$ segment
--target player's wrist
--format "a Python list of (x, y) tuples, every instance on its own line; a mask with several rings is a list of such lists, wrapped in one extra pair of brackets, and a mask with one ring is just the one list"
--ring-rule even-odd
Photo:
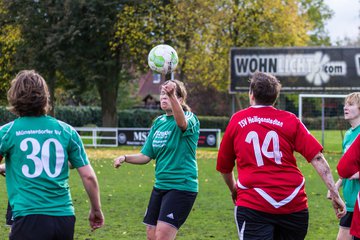
[(126, 162), (127, 162), (127, 156), (125, 155), (123, 155), (124, 158), (123, 163)]

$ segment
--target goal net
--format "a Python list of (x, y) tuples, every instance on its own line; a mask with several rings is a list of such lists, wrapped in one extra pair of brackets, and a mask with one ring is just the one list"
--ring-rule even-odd
[(337, 145), (338, 148), (335, 150), (341, 150), (342, 141), (344, 133), (350, 126), (348, 122), (344, 119), (343, 110), (344, 104), (344, 100), (347, 95), (323, 94), (299, 94), (299, 118), (304, 124), (317, 138), (322, 144), (326, 150), (331, 151), (335, 149), (329, 149), (326, 145), (330, 146)]

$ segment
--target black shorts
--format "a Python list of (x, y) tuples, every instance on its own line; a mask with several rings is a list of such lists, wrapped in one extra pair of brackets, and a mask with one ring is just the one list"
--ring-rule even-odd
[(16, 218), (13, 223), (9, 237), (10, 240), (31, 240), (50, 239), (73, 240), (74, 234), (75, 216), (59, 216), (37, 215), (27, 215), (27, 216)]
[(344, 216), (340, 219), (339, 226), (343, 227), (344, 228), (350, 228), (353, 216), (353, 212), (347, 212), (345, 216)]
[(282, 240), (304, 240), (307, 233), (309, 215), (307, 209), (299, 212), (288, 214), (271, 214), (259, 211), (253, 210), (249, 208), (238, 206), (240, 207), (235, 207), (235, 219), (237, 224), (239, 239), (250, 240), (261, 240), (266, 239), (273, 240), (271, 239)]
[(156, 226), (158, 221), (166, 222), (171, 225), (177, 229), (179, 229), (186, 220), (191, 210), (196, 198), (197, 194), (196, 192), (183, 191), (177, 190), (162, 190), (154, 188), (153, 189), (146, 212), (144, 218), (143, 223), (152, 226)]
[(13, 223), (12, 210), (10, 205), (8, 201), (8, 204), (7, 209), (5, 217), (6, 221), (6, 225), (9, 226), (11, 226)]

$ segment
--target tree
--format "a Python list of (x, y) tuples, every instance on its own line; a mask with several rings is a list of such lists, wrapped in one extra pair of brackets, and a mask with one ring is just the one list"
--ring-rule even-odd
[(309, 35), (310, 39), (309, 46), (330, 46), (331, 44), (329, 33), (325, 29), (325, 22), (332, 17), (334, 13), (324, 2), (324, 0), (301, 0), (301, 7), (302, 11), (306, 14), (311, 24), (312, 28)]
[(1, 17), (5, 15), (6, 9), (0, 0), (0, 27), (1, 25), (0, 32), (0, 103), (6, 105), (6, 92), (9, 87), (11, 78), (14, 73), (14, 55), (16, 51), (16, 47), (18, 46), (21, 41), (19, 28), (16, 26), (7, 23), (5, 18)]
[(83, 90), (92, 85), (96, 85), (100, 95), (104, 127), (117, 126), (116, 100), (118, 91), (118, 86), (121, 76), (128, 76), (125, 74), (121, 75), (123, 63), (119, 59), (120, 53), (111, 50), (110, 42), (114, 36), (114, 28), (116, 17), (120, 10), (123, 1), (101, 1), (97, 0), (85, 1), (58, 0), (34, 1), (10, 1), (2, 0), (7, 11), (6, 18), (19, 27), (23, 43), (17, 48), (15, 65), (17, 69), (28, 68), (33, 68), (40, 72), (48, 82), (52, 98), (54, 104), (54, 93), (57, 77), (69, 79), (73, 83), (73, 87)]

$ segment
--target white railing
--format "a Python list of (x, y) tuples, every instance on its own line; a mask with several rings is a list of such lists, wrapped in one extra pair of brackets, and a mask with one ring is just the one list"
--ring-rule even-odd
[(117, 147), (118, 145), (118, 139), (117, 135), (118, 131), (118, 128), (99, 128), (79, 127), (75, 127), (75, 129), (79, 134), (84, 144), (84, 146), (99, 147)]

